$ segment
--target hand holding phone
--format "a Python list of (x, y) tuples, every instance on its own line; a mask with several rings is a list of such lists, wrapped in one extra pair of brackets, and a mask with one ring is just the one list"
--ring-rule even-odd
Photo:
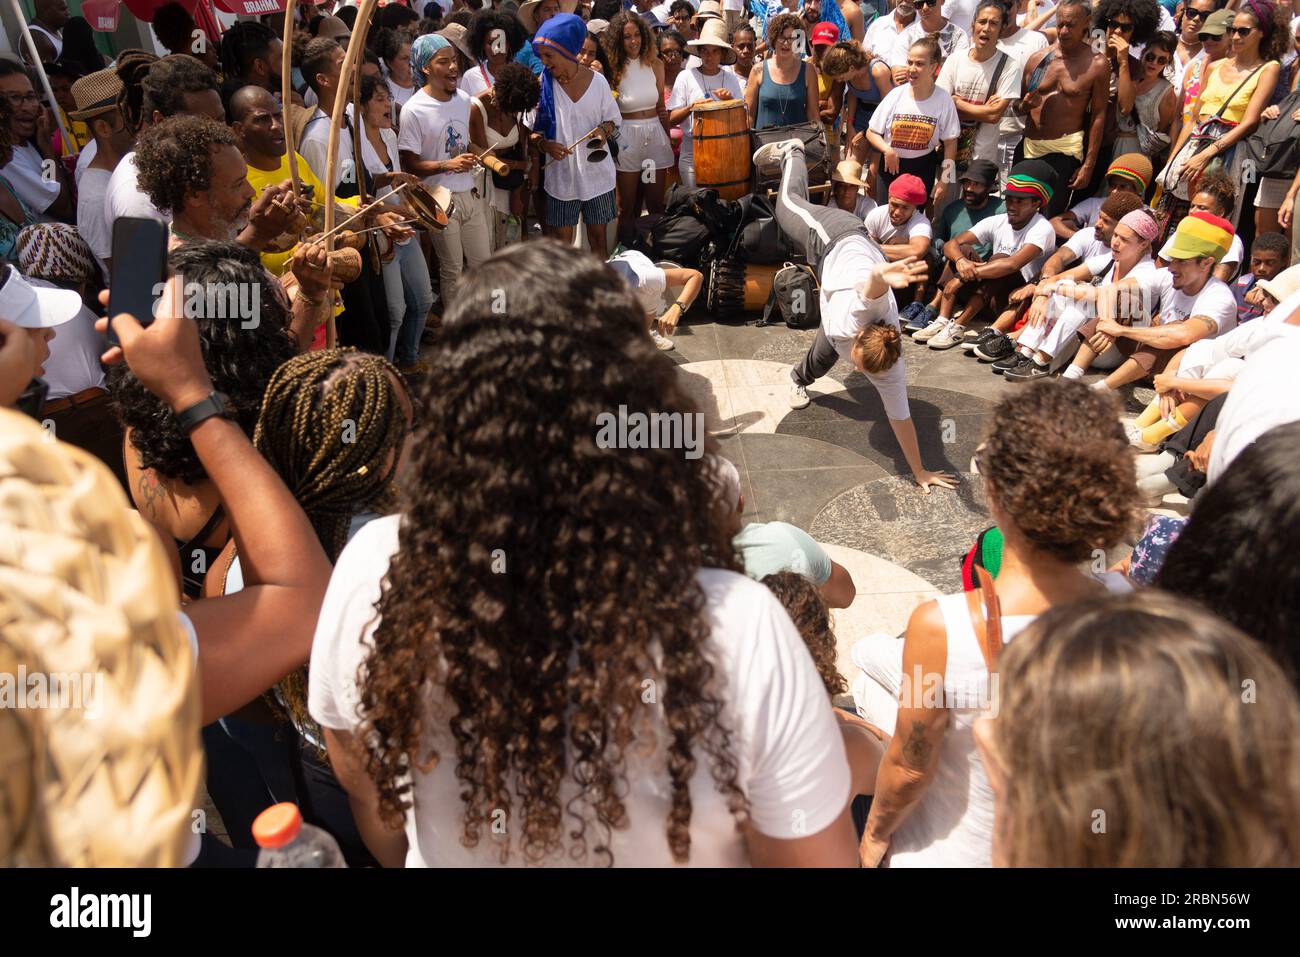
[[(109, 305), (109, 317), (122, 313), (131, 314), (140, 325), (146, 327), (153, 321), (157, 290), (165, 280), (168, 233), (165, 225), (151, 218), (120, 217), (113, 224)], [(109, 344), (118, 345), (118, 339), (110, 323), (108, 332)]]

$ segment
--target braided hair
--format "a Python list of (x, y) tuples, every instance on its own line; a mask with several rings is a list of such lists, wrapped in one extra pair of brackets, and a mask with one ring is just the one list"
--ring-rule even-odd
[(143, 123), (144, 114), (143, 105), (143, 80), (152, 65), (159, 58), (154, 54), (135, 49), (123, 51), (119, 56), (115, 65), (116, 72), (123, 85), (119, 106), (125, 121), (133, 131), (139, 131)]
[[(387, 513), (396, 503), (395, 475), (403, 442), (408, 431), (410, 413), (402, 410), (407, 391), (397, 370), (384, 358), (348, 348), (311, 352), (289, 359), (273, 374), (267, 386), (253, 440), (258, 451), (278, 473), (308, 517), (331, 563), (335, 561), (346, 543), (352, 518), (364, 512)], [(307, 671), (300, 667), (277, 684), (288, 717), (297, 727), (317, 730), (307, 710)]]

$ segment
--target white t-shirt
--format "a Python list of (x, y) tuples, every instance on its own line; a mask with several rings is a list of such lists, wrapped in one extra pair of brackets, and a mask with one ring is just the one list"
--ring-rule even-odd
[(645, 313), (657, 315), (663, 302), (663, 295), (666, 289), (666, 275), (663, 269), (657, 266), (644, 254), (634, 250), (627, 250), (608, 260), (607, 264), (622, 276), (637, 297)]
[[(421, 161), (444, 161), (454, 158), (470, 150), (469, 130), (471, 95), (459, 90), (445, 102), (437, 100), (421, 88), (401, 108), (398, 150), (415, 153)], [(425, 178), (423, 182), (431, 188), (441, 185), (454, 193), (468, 192), (474, 187), (474, 172), (436, 174)]]
[[(318, 107), (309, 119), (304, 127), (298, 154), (306, 161), (318, 180), (324, 185), (326, 178), (326, 172), (329, 152), (328, 143), (331, 117)], [(347, 139), (341, 131), (338, 143), (343, 144)], [(337, 167), (341, 178), (344, 173), (342, 162)], [(340, 161), (350, 155), (345, 149)]]
[(151, 218), (169, 225), (171, 218), (157, 209), (138, 186), (134, 151), (125, 155), (113, 170), (105, 194), (105, 224), (110, 236), (115, 222), (121, 217)]
[(1104, 199), (1097, 197), (1089, 197), (1069, 209), (1082, 228), (1094, 226)]
[(931, 223), (918, 208), (903, 226), (895, 227), (890, 217), (890, 209), (888, 205), (881, 205), (870, 211), (864, 218), (864, 224), (868, 233), (878, 245), (901, 244), (917, 236), (932, 237)]
[(1207, 483), (1214, 483), (1245, 448), (1274, 427), (1300, 420), (1300, 379), (1295, 372), (1300, 366), (1300, 329), (1284, 326), (1277, 338), (1251, 356), (1238, 376), (1216, 422), (1215, 437), (1207, 470)]
[(1237, 306), (1235, 297), (1227, 284), (1212, 276), (1197, 294), (1189, 295), (1173, 288), (1173, 275), (1168, 268), (1157, 270), (1155, 275), (1143, 288), (1149, 288), (1154, 302), (1158, 302), (1161, 324), (1166, 326), (1195, 317), (1204, 317), (1214, 321), (1216, 328), (1214, 335), (1221, 335), (1235, 328), (1237, 320)]
[(865, 217), (872, 211), (877, 208), (877, 204), (874, 199), (866, 195), (859, 195), (854, 210), (854, 215), (865, 221)]
[(74, 182), (80, 190), (81, 180), (86, 170), (97, 155), (97, 142), (92, 138), (83, 150), (78, 154), (74, 170)]
[(1110, 246), (1096, 237), (1096, 226), (1088, 226), (1077, 231), (1064, 243), (1064, 247), (1070, 250), (1074, 257), (1074, 262), (1084, 261), (1097, 256), (1110, 256)]
[[(888, 61), (900, 35), (910, 24), (900, 28), (891, 12), (875, 18), (866, 29), (862, 45), (865, 50), (871, 51), (874, 56)], [(914, 15), (913, 23), (917, 22)]]
[(60, 183), (52, 170), (49, 178), (44, 175), (44, 159), (38, 150), (28, 144), (13, 145), (11, 161), (0, 171), (20, 199), (38, 216), (43, 216), (51, 204), (57, 200), (60, 193)]
[[(43, 377), (49, 385), (48, 399), (53, 400), (76, 394), (90, 388), (105, 387), (105, 374), (99, 358), (107, 348), (107, 341), (95, 331), (96, 315), (83, 305), (79, 312), (70, 320), (55, 327), (55, 337), (49, 343), (50, 354), (44, 365)], [(28, 278), (30, 285), (52, 289), (63, 288), (44, 280)]]
[(904, 84), (889, 91), (874, 112), (868, 127), (879, 135), (903, 158), (911, 159), (928, 155), (941, 141), (957, 138), (960, 131), (959, 119), (951, 95), (937, 86), (929, 98), (919, 102), (914, 98), (911, 84)]
[(105, 282), (108, 278), (105, 262), (111, 255), (111, 234), (105, 216), (105, 199), (112, 176), (110, 171), (92, 167), (83, 174), (79, 185), (76, 227), (96, 257)]
[[(739, 768), (737, 783), (749, 799), (752, 825), (761, 833), (780, 839), (819, 833), (836, 820), (849, 802), (850, 773), (840, 733), (812, 658), (783, 608), (764, 586), (734, 572), (702, 568), (695, 577), (704, 592), (711, 637), (708, 648)], [(362, 725), (357, 674), (372, 651), (382, 581), (399, 544), (400, 516), (387, 516), (366, 524), (340, 554), (321, 608), (309, 668), (309, 712), (325, 728), (355, 732)], [(413, 808), (406, 813), (407, 866), (500, 866), (499, 845), (485, 837), (474, 849), (462, 845), (462, 786), (456, 776), (455, 744), (443, 716), (427, 720), (421, 750), (436, 749), (443, 758), (429, 771), (412, 771)], [(628, 825), (610, 834), (610, 851), (618, 866), (673, 866), (664, 831), (669, 794), (664, 749), (668, 737), (660, 708), (646, 707), (646, 734), (637, 736), (644, 748), (628, 748), (624, 799)], [(744, 838), (713, 782), (709, 759), (700, 752), (692, 781), (691, 866), (744, 866), (749, 862)], [(441, 686), (434, 684), (423, 693), (431, 715), (442, 715), (454, 708)], [(558, 866), (602, 863), (594, 854), (576, 863), (563, 851), (546, 863)], [(559, 786), (561, 807), (579, 792), (570, 772)], [(520, 864), (517, 847), (509, 863)]]
[[(996, 49), (994, 55), (982, 63), (972, 60), (972, 48), (945, 60), (938, 78), (938, 86), (973, 105), (982, 105), (995, 96), (1012, 103), (1020, 98), (1021, 72), (1014, 57)], [(970, 158), (998, 162), (999, 122), (975, 123)], [(997, 80), (997, 87), (990, 96), (991, 86), (1000, 61), (1002, 68)]]
[[(1218, 374), (1210, 375), (1210, 371), (1217, 367), (1222, 370), (1233, 366), (1232, 360), (1242, 361), (1248, 358), (1276, 337), (1289, 334), (1284, 330), (1296, 328), (1286, 324), (1284, 320), (1290, 315), (1276, 308), (1269, 313), (1257, 319), (1238, 326), (1231, 331), (1215, 337), (1199, 340), (1188, 346), (1179, 365), (1179, 376), (1190, 378), (1218, 378)], [(1233, 378), (1233, 373), (1222, 377)]]
[(1021, 275), (1027, 281), (1032, 280), (1041, 270), (1042, 265), (1054, 250), (1056, 239), (1055, 233), (1050, 222), (1037, 212), (1021, 230), (1014, 230), (1007, 215), (1001, 214), (985, 218), (972, 226), (970, 231), (976, 238), (977, 245), (991, 244), (990, 257), (997, 254), (1013, 255), (1024, 246), (1031, 245), (1040, 248), (1040, 254), (1021, 269)]
[[(669, 111), (682, 108), (703, 99), (712, 99), (709, 91), (723, 87), (736, 99), (743, 99), (743, 85), (740, 78), (733, 72), (723, 68), (718, 75), (706, 76), (698, 69), (682, 69), (676, 79), (669, 97), (668, 106)], [(682, 136), (680, 159), (685, 160), (689, 165), (693, 163), (693, 113), (688, 113), (681, 123)]]
[(390, 77), (385, 80), (392, 99), (396, 106), (398, 113), (400, 113), (400, 109), (411, 97), (419, 88), (419, 85), (409, 88), (403, 87), (394, 82)]
[(964, 32), (969, 33), (972, 25), (974, 16), (980, 0), (946, 0), (942, 9), (943, 16), (961, 28)]
[[(596, 163), (586, 161), (586, 147), (580, 143), (572, 153), (560, 161), (547, 160), (544, 174), (544, 189), (546, 194), (558, 201), (591, 200), (615, 190), (617, 172), (611, 155)], [(603, 123), (622, 124), (622, 116), (606, 80), (600, 73), (592, 73), (588, 88), (576, 104), (557, 84), (554, 100), (555, 104), (556, 140), (565, 145), (573, 144), (577, 139)]]
[(457, 87), (471, 96), (475, 96), (494, 86), (495, 79), (485, 62), (481, 62), (469, 68), (462, 76)]
[[(821, 266), (819, 303), (821, 318), (821, 328), (841, 358), (850, 363), (853, 340), (861, 330), (874, 323), (883, 322), (898, 328), (897, 306), (892, 291), (875, 300), (862, 300), (857, 291), (858, 285), (866, 280), (876, 264), (886, 261), (882, 251), (864, 235), (849, 235), (835, 244)], [(900, 359), (884, 373), (864, 373), (877, 389), (888, 417), (894, 421), (910, 418), (904, 360)]]
[[(923, 26), (918, 12), (917, 19), (901, 32), (895, 42), (892, 53), (885, 59), (891, 67), (907, 66), (911, 45), (929, 33)], [(939, 31), (938, 38), (941, 58), (946, 59), (954, 56), (970, 46), (969, 37), (965, 29), (950, 21)]]
[[(1017, 61), (1017, 75), (1023, 79), (1024, 67), (1030, 56), (1049, 45), (1046, 37), (1038, 31), (1027, 31), (1022, 28), (1010, 36), (999, 40), (998, 45), (999, 49), (1013, 56)], [(1023, 134), (1024, 120), (1012, 108), (1008, 108), (999, 125), (999, 131), (1001, 136), (1014, 138)]]
[[(1232, 265), (1239, 266), (1244, 258), (1244, 245), (1239, 236), (1234, 234), (1228, 251), (1223, 257), (1218, 265)], [(1158, 253), (1159, 257), (1167, 262), (1170, 260), (1174, 241), (1173, 233)]]

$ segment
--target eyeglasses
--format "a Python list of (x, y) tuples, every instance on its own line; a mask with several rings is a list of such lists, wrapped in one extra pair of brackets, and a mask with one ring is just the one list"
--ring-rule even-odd
[(1217, 41), (1224, 39), (1223, 35), (1219, 34), (1198, 33), (1197, 38), (1201, 43)]
[(12, 106), (32, 105), (41, 103), (42, 99), (41, 95), (33, 91), (25, 93), (6, 92), (4, 96)]
[(1122, 22), (1110, 17), (1105, 23), (1106, 29), (1116, 29), (1123, 33), (1131, 33), (1135, 27), (1135, 22)]
[(682, 59), (682, 51), (674, 49), (665, 49), (660, 51), (659, 56), (664, 59)]
[(1249, 35), (1256, 27), (1241, 27), (1233, 26), (1228, 28), (1228, 33), (1238, 38), (1243, 38)]

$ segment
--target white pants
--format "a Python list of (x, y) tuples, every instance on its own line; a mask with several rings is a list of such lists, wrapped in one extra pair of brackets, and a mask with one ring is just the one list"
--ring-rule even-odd
[(1047, 318), (1041, 326), (1026, 324), (1021, 331), (1018, 341), (1020, 345), (1041, 351), (1051, 358), (1057, 356), (1090, 317), (1077, 301), (1054, 295), (1049, 302)]
[(438, 257), (442, 305), (444, 312), (451, 303), (466, 261), (470, 268), (475, 268), (491, 256), (490, 232), (482, 200), (472, 192), (453, 193), (454, 207), (446, 228), (432, 232), (432, 245)]

